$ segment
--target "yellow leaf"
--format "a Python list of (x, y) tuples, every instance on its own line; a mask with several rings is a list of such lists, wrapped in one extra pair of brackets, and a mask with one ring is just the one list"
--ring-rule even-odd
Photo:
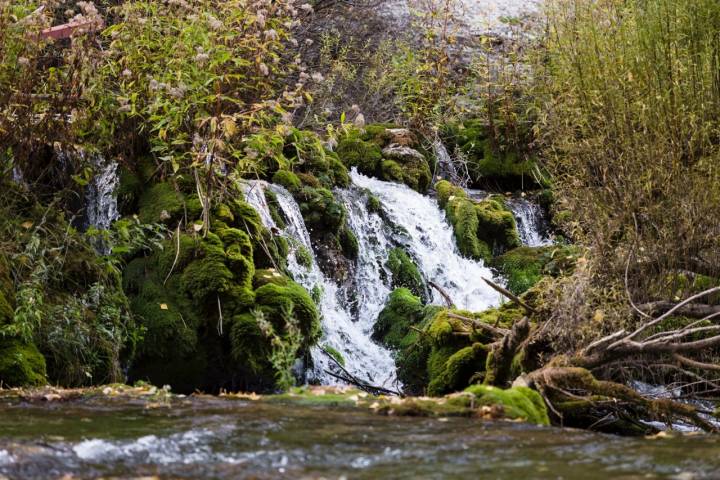
[(33, 222), (31, 221), (27, 221), (23, 223), (22, 222), (21, 226), (26, 229), (30, 229), (33, 225)]
[(235, 121), (231, 118), (225, 118), (223, 121), (223, 128), (225, 137), (229, 139), (237, 132), (237, 127)]
[(161, 304), (160, 305), (160, 309), (163, 310), (168, 310), (168, 305), (164, 303), (163, 303)]
[(203, 227), (203, 223), (195, 223), (193, 226), (193, 228), (195, 232), (199, 232)]

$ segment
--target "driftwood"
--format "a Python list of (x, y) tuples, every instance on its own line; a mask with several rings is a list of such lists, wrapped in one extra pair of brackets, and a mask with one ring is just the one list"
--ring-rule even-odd
[[(675, 312), (679, 315), (692, 318), (702, 318), (714, 314), (720, 314), (720, 305), (712, 305), (696, 303), (691, 303), (684, 306)], [(675, 306), (675, 303), (667, 301), (656, 301), (638, 305), (638, 308), (650, 316), (664, 313), (671, 309)]]
[(351, 385), (353, 385), (366, 392), (372, 395), (387, 395), (404, 396), (401, 392), (374, 385), (356, 377), (347, 370), (344, 367), (333, 355), (324, 348), (320, 347), (321, 351), (343, 372), (340, 374), (326, 370), (324, 371), (333, 377)]

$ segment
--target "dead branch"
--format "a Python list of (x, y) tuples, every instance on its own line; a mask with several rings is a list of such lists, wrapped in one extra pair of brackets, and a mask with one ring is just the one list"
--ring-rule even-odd
[(503, 337), (511, 333), (510, 330), (498, 327), (493, 326), (489, 324), (467, 317), (452, 312), (448, 312), (447, 315), (448, 317), (460, 320), (474, 328), (481, 329), (485, 330), (497, 337)]
[(530, 313), (536, 313), (536, 310), (528, 305), (517, 296), (503, 287), (485, 278), (482, 278), (484, 282), (488, 284), (492, 288), (498, 292), (516, 303), (522, 307)]
[(445, 301), (448, 308), (455, 308), (455, 305), (450, 296), (444, 289), (434, 282), (429, 280), (428, 284), (430, 287), (435, 289), (438, 291)]
[[(720, 305), (713, 305), (694, 303), (690, 303), (675, 311), (676, 314), (687, 317), (694, 318), (700, 318), (715, 314), (720, 314)], [(665, 313), (674, 307), (675, 303), (667, 301), (656, 301), (639, 305), (638, 308), (645, 312), (650, 316)]]

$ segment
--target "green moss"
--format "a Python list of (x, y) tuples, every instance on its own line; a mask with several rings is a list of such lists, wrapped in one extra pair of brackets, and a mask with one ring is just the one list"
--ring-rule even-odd
[(272, 176), (272, 182), (285, 187), (288, 191), (293, 192), (298, 191), (302, 187), (302, 183), (299, 177), (294, 173), (290, 171), (286, 170), (279, 170)]
[(340, 159), (348, 168), (353, 167), (357, 167), (358, 171), (366, 175), (376, 176), (379, 171), (382, 158), (382, 154), (380, 146), (373, 142), (368, 142), (356, 137), (351, 136), (341, 139), (338, 144), (337, 153)]
[(447, 125), (442, 130), (442, 135), (446, 145), (452, 149), (459, 148), (467, 157), (467, 163), (472, 183), (482, 186), (488, 185), (497, 187), (498, 185), (508, 188), (537, 186), (533, 172), (536, 168), (536, 164), (527, 151), (522, 151), (516, 146), (500, 144), (497, 139), (491, 139), (491, 134), (484, 122), (478, 119)]
[(491, 265), (507, 278), (507, 288), (512, 292), (518, 295), (533, 287), (542, 277), (547, 275), (556, 276), (570, 273), (578, 256), (578, 252), (576, 248), (565, 246), (531, 247), (524, 246), (513, 249), (494, 259)]
[(286, 228), (285, 220), (281, 212), (281, 208), (277, 196), (274, 191), (265, 188), (264, 192), (264, 196), (267, 203), (271, 218), (277, 227), (282, 230)]
[(403, 168), (396, 162), (392, 160), (383, 160), (381, 166), (382, 178), (387, 181), (402, 182), (404, 181), (404, 175)]
[(513, 419), (519, 419), (540, 425), (548, 425), (550, 424), (546, 406), (539, 393), (526, 387), (515, 387), (505, 390), (490, 386), (480, 385), (474, 385), (466, 389), (465, 392), (471, 393), (476, 396), (476, 402), (480, 405), (487, 405), (489, 406), (498, 405), (502, 406), (504, 415), (508, 418)]
[(337, 361), (340, 365), (344, 367), (345, 365), (345, 360), (341, 353), (337, 350), (328, 344), (324, 344), (322, 348)]
[(426, 192), (430, 186), (432, 181), (432, 175), (427, 161), (423, 158), (413, 158), (403, 165), (403, 182), (411, 188), (422, 193)]
[(406, 288), (397, 288), (390, 295), (373, 328), (372, 338), (391, 348), (398, 349), (402, 347), (407, 335), (411, 332), (411, 326), (416, 326), (422, 320), (424, 308), (420, 299), (412, 294), (412, 292)]
[(316, 342), (320, 335), (320, 323), (318, 311), (307, 291), (297, 284), (289, 280), (283, 285), (268, 283), (258, 288), (255, 293), (255, 307), (253, 311), (234, 316), (230, 336), (233, 358), (240, 369), (253, 377), (256, 384), (273, 389), (289, 387), (292, 382), (291, 368), (298, 355)]
[(414, 262), (406, 252), (401, 248), (394, 248), (389, 253), (387, 262), (387, 266), (392, 274), (392, 284), (393, 288), (403, 287), (409, 289), (415, 296), (422, 297), (425, 295), (425, 285), (422, 276)]
[(274, 269), (270, 268), (266, 269), (256, 270), (253, 280), (253, 287), (256, 289), (268, 284), (273, 284), (281, 286), (287, 286), (291, 279)]
[(437, 365), (431, 370), (430, 381), (428, 387), (428, 394), (435, 396), (456, 391), (461, 389), (466, 386), (473, 375), (484, 370), (485, 363), (487, 355), (487, 350), (485, 346), (479, 343), (475, 343), (472, 345), (461, 349), (453, 353), (445, 358), (445, 355), (437, 355), (433, 360)]
[(370, 193), (368, 197), (366, 206), (369, 213), (375, 213), (381, 215), (383, 214), (383, 210), (382, 205), (378, 197)]
[(328, 166), (333, 186), (344, 188), (350, 187), (351, 181), (347, 167), (342, 162), (337, 154), (333, 152), (328, 153)]
[(139, 197), (142, 192), (143, 183), (140, 177), (125, 166), (121, 166), (119, 169), (119, 186), (117, 190), (117, 196), (118, 206), (121, 212), (128, 211), (135, 208)]
[(28, 344), (16, 339), (8, 338), (0, 339), (0, 384), (5, 387), (39, 386), (46, 384), (46, 368), (45, 359), (34, 344)]
[(446, 180), (442, 180), (436, 183), (435, 187), (437, 194), (438, 203), (441, 208), (445, 208), (452, 197), (459, 198), (467, 198), (467, 194), (463, 188), (454, 185), (450, 182)]
[(256, 210), (251, 205), (244, 201), (236, 199), (229, 203), (230, 208), (234, 217), (234, 223), (239, 228), (243, 230), (253, 238), (258, 238), (264, 228), (260, 217)]
[(184, 196), (179, 192), (169, 183), (159, 183), (150, 187), (144, 192), (139, 201), (139, 217), (142, 223), (155, 223), (159, 222), (172, 223), (172, 221), (178, 219), (184, 210)]
[(478, 221), (478, 231), (477, 235), (480, 241), (489, 246), (492, 252), (498, 251), (502, 252), (520, 246), (520, 242), (516, 224), (512, 211), (507, 208), (502, 200), (495, 198), (490, 198), (476, 204), (476, 209)]
[(339, 233), (339, 240), (341, 247), (342, 251), (346, 258), (353, 259), (353, 260), (357, 258), (359, 253), (359, 244), (357, 238), (353, 232), (346, 226)]
[(312, 265), (313, 260), (312, 253), (303, 245), (298, 245), (295, 251), (295, 256), (298, 264), (306, 268), (306, 269), (310, 269)]
[(316, 188), (304, 187), (299, 195), (301, 212), (307, 226), (311, 231), (326, 232), (339, 232), (344, 226), (346, 215), (345, 209), (340, 203), (336, 201), (331, 191), (323, 188)]
[(491, 255), (491, 249), (485, 242), (481, 242), (478, 236), (479, 221), (476, 208), (473, 202), (468, 199), (461, 197), (451, 197), (446, 206), (446, 214), (449, 221), (453, 227), (456, 243), (461, 254), (472, 259), (488, 259)]

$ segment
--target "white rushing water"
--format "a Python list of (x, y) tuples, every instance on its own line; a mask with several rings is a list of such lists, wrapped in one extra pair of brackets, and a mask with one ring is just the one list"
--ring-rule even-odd
[(118, 164), (116, 162), (107, 160), (100, 156), (93, 156), (92, 161), (96, 172), (88, 186), (85, 192), (86, 216), (86, 226), (93, 226), (99, 229), (109, 229), (112, 223), (120, 217), (117, 200), (116, 191), (119, 185), (119, 177), (117, 173)]
[(515, 218), (520, 238), (523, 245), (535, 247), (552, 245), (553, 242), (549, 233), (549, 226), (543, 210), (541, 206), (524, 198), (515, 198), (507, 201), (507, 205), (512, 211)]
[[(501, 300), (499, 294), (483, 282), (482, 278), (493, 279), (492, 271), (480, 262), (462, 257), (458, 252), (451, 227), (434, 199), (423, 195), (404, 185), (382, 181), (362, 175), (353, 169), (351, 176), (354, 184), (367, 189), (379, 198), (383, 207), (391, 222), (405, 230), (400, 235), (408, 251), (417, 262), (419, 268), (426, 279), (434, 282), (446, 291), (458, 307), (473, 311), (480, 311), (499, 304)], [(433, 291), (432, 303), (443, 304), (443, 299), (437, 291)]]
[[(264, 189), (270, 189), (276, 196), (286, 222), (286, 228), (280, 231), (288, 237), (293, 247), (288, 259), (288, 268), (294, 279), (309, 291), (319, 288), (322, 292), (319, 304), (322, 320), (323, 337), (319, 345), (327, 345), (338, 351), (344, 357), (346, 370), (355, 376), (376, 385), (391, 387), (395, 382), (395, 368), (394, 361), (390, 352), (372, 341), (370, 337), (374, 319), (367, 321), (354, 321), (349, 304), (340, 300), (345, 297), (336, 284), (322, 273), (315, 260), (309, 234), (303, 220), (299, 207), (289, 192), (282, 187), (261, 182), (252, 182), (246, 194), (247, 201), (259, 212), (266, 227), (275, 229), (279, 228), (272, 219), (264, 193)], [(337, 369), (332, 362), (317, 346), (312, 352), (314, 367), (310, 374), (311, 378), (323, 384), (337, 384), (337, 380), (326, 372)], [(314, 258), (309, 268), (303, 266), (298, 263), (295, 253), (300, 246), (306, 248)], [(382, 293), (376, 300), (384, 302), (386, 294)], [(379, 311), (378, 306), (373, 306), (370, 311)]]

